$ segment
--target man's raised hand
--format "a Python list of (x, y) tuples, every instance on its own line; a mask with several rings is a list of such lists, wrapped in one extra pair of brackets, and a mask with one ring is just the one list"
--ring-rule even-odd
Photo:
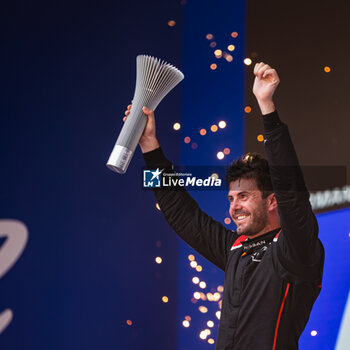
[(262, 114), (267, 114), (273, 112), (275, 108), (273, 101), (273, 96), (276, 89), (280, 81), (276, 70), (272, 68), (268, 65), (262, 62), (255, 64), (254, 71), (255, 79), (253, 88), (253, 92), (257, 100), (261, 110)]

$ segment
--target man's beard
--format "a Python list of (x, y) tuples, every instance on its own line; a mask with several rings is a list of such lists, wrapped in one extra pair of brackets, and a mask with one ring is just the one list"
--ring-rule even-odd
[(268, 220), (268, 219), (265, 202), (263, 206), (264, 207), (259, 208), (254, 211), (254, 214), (250, 214), (248, 218), (249, 222), (247, 225), (242, 225), (240, 228), (237, 224), (237, 233), (241, 235), (253, 236), (254, 235), (260, 232), (267, 226)]

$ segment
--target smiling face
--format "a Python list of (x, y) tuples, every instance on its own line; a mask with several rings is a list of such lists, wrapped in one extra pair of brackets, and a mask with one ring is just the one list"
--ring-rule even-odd
[(270, 205), (273, 194), (264, 199), (262, 197), (262, 193), (258, 188), (255, 179), (246, 179), (242, 178), (230, 183), (228, 197), (230, 203), (230, 207), (229, 211), (232, 218), (237, 227), (237, 233), (242, 235), (247, 235), (253, 238), (265, 233), (273, 229), (270, 223), (270, 215), (272, 207)]

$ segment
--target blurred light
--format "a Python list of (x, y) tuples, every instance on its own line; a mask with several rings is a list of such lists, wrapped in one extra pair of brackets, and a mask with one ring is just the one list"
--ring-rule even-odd
[(190, 324), (189, 321), (185, 320), (182, 322), (182, 325), (187, 328), (191, 325)]
[(168, 303), (169, 300), (167, 296), (163, 296), (162, 299), (162, 300), (164, 303)]
[(217, 153), (217, 158), (220, 160), (222, 160), (224, 157), (225, 156), (223, 152), (221, 152), (221, 151)]
[(191, 261), (190, 265), (193, 269), (194, 268), (197, 266), (197, 262), (195, 261)]
[(224, 219), (224, 223), (228, 225), (231, 223), (231, 219), (227, 217)]
[(212, 132), (216, 132), (218, 130), (218, 126), (214, 124), (215, 125), (212, 125), (210, 129), (211, 129)]
[(251, 107), (250, 106), (246, 106), (244, 110), (246, 114), (247, 113), (250, 113), (251, 111)]
[(327, 74), (328, 73), (331, 71), (331, 68), (327, 66), (325, 68), (324, 66), (324, 70)]
[(206, 36), (206, 39), (211, 40), (215, 37), (210, 33), (209, 32)]
[(132, 321), (130, 320), (128, 320), (126, 321), (127, 325), (131, 326), (132, 325)]
[(197, 301), (194, 297), (192, 298), (191, 299), (192, 304), (193, 303), (197, 303), (198, 299)]
[(198, 144), (194, 142), (194, 143), (191, 144), (191, 148), (193, 149), (197, 149), (198, 148)]
[(199, 284), (199, 287), (203, 289), (206, 288), (206, 283), (203, 281), (202, 280)]
[(176, 23), (174, 20), (170, 20), (168, 23), (168, 26), (173, 27), (177, 24)]
[(157, 264), (161, 264), (162, 262), (162, 258), (160, 257), (156, 257), (155, 260)]
[(207, 297), (208, 301), (213, 301), (213, 297), (212, 293), (207, 293)]
[(206, 339), (208, 335), (207, 334), (205, 331), (201, 331), (199, 337), (204, 340)]
[(209, 344), (214, 344), (215, 342), (213, 338), (209, 338), (208, 341)]
[(226, 155), (230, 154), (230, 148), (225, 148), (224, 151), (225, 156)]
[(215, 180), (219, 179), (219, 175), (217, 173), (213, 173), (213, 175), (212, 173), (210, 177), (214, 179)]
[(201, 272), (202, 270), (202, 266), (198, 265), (197, 267), (196, 265), (196, 270), (197, 272)]
[(181, 126), (180, 123), (176, 122), (178, 123), (174, 123), (173, 128), (175, 130), (180, 130)]
[(210, 67), (212, 70), (216, 70), (217, 69), (217, 65), (214, 63), (210, 65)]
[(204, 134), (205, 136), (207, 132), (206, 129), (202, 128), (201, 130), (200, 128), (200, 135), (204, 136)]
[(211, 333), (212, 332), (208, 329), (205, 329), (204, 332), (206, 332), (207, 335), (210, 335)]
[(221, 311), (222, 305), (222, 301), (221, 299), (218, 303), (219, 308)]
[(195, 258), (194, 255), (192, 255), (192, 254), (188, 256), (189, 261), (194, 261)]
[(264, 138), (262, 134), (260, 134), (257, 136), (257, 140), (260, 142), (263, 142), (264, 140)]
[(232, 45), (228, 45), (227, 49), (230, 51), (234, 51), (235, 50), (235, 46), (231, 44)]
[(317, 335), (317, 331), (313, 330), (312, 332), (311, 330), (311, 336), (316, 336)]
[(189, 144), (191, 140), (190, 137), (185, 137), (184, 140), (184, 142), (188, 144), (188, 142)]
[(157, 248), (160, 248), (162, 246), (162, 242), (161, 241), (157, 241), (156, 244)]
[(194, 277), (193, 276), (192, 281), (194, 284), (198, 284), (200, 280), (199, 279), (198, 277)]
[(220, 320), (221, 315), (221, 311), (217, 311), (215, 315), (216, 315), (216, 317)]
[(210, 45), (210, 47), (215, 48), (217, 46), (216, 42), (211, 42)]
[(236, 32), (232, 32), (231, 35), (234, 39), (235, 38), (238, 36), (238, 33)]
[(225, 58), (227, 62), (232, 62), (233, 60), (233, 56), (229, 54), (227, 54), (226, 53)]
[(191, 317), (187, 315), (186, 317), (185, 315), (185, 320), (190, 321), (191, 321)]
[(220, 284), (217, 288), (217, 291), (222, 293), (224, 291), (224, 287), (221, 285)]
[(201, 300), (206, 301), (207, 299), (206, 295), (202, 292), (200, 292), (200, 298)]
[(219, 301), (220, 297), (221, 299), (221, 294), (217, 292), (215, 292), (213, 296), (214, 300), (215, 301)]
[(214, 322), (210, 320), (207, 322), (207, 326), (211, 328), (214, 327)]
[(201, 313), (207, 313), (208, 312), (208, 308), (204, 306), (201, 306), (198, 308)]
[(217, 48), (214, 52), (214, 54), (216, 57), (217, 58), (221, 58), (222, 56), (222, 50), (218, 49)]
[(160, 204), (156, 203), (156, 208), (159, 210), (161, 210), (159, 205)]
[(218, 125), (221, 129), (225, 128), (227, 124), (226, 123), (225, 121), (220, 121), (218, 124)]
[(248, 66), (252, 64), (252, 60), (249, 58), (245, 58), (244, 60), (244, 64)]
[(200, 298), (200, 293), (199, 292), (195, 292), (193, 295), (193, 297), (197, 300), (201, 299)]

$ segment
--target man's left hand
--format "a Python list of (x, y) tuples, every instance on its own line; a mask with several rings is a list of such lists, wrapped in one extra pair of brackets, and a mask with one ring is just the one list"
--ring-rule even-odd
[(275, 108), (273, 102), (273, 96), (276, 89), (280, 81), (276, 70), (272, 68), (268, 65), (262, 62), (256, 64), (254, 68), (255, 82), (254, 80), (253, 92), (256, 97), (260, 107), (263, 114), (271, 113)]

